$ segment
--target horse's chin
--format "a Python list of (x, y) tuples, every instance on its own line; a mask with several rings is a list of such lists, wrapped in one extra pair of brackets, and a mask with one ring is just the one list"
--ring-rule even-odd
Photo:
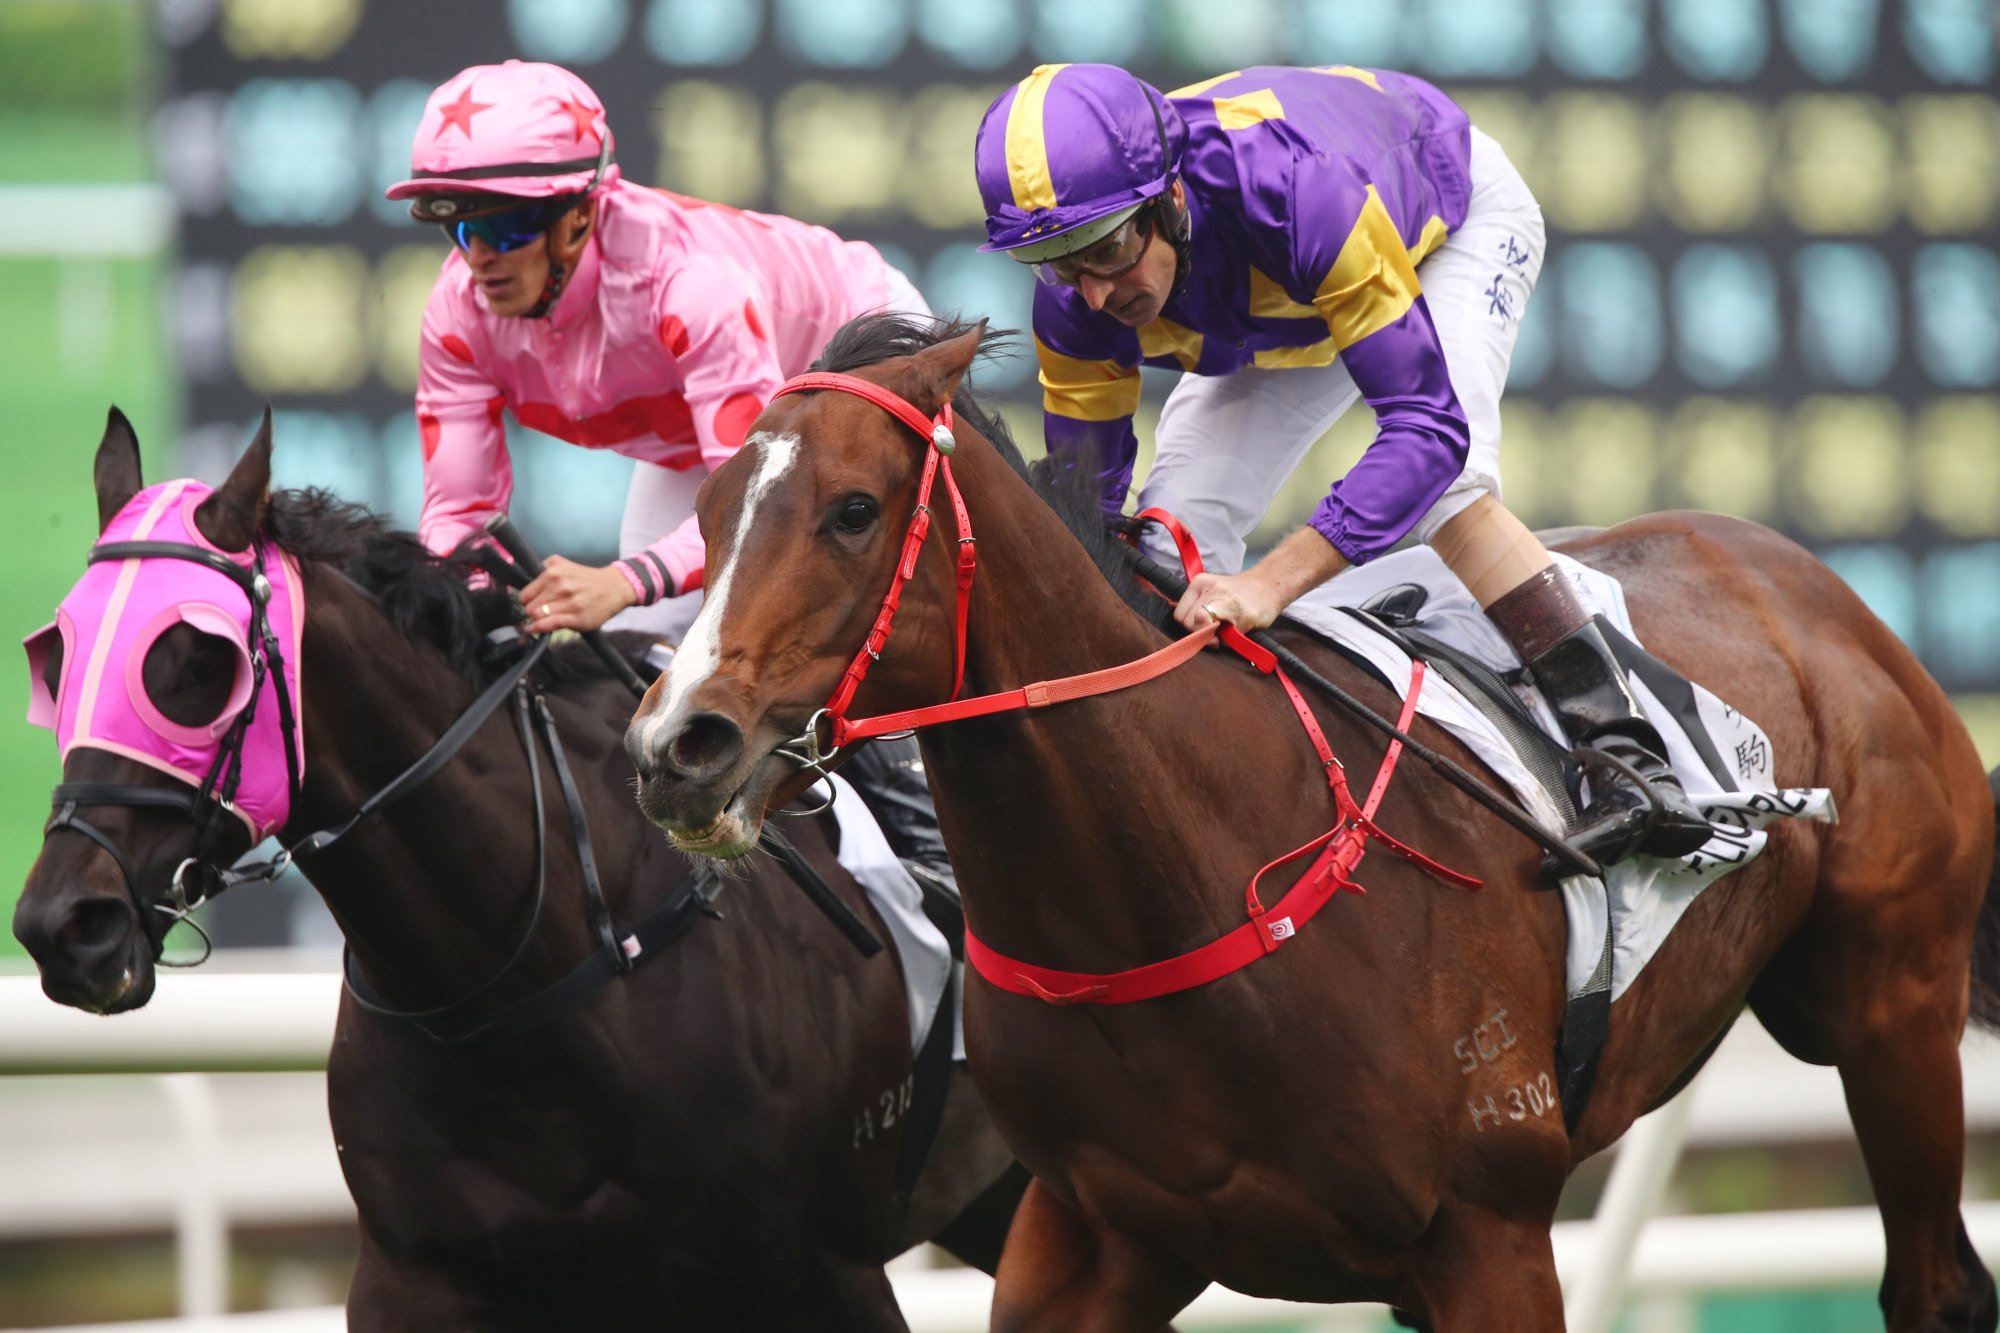
[(716, 790), (696, 809), (691, 810), (687, 792), (671, 793), (655, 788), (653, 781), (641, 784), (640, 802), (647, 815), (668, 834), (670, 841), (682, 852), (720, 860), (739, 859), (755, 848), (765, 820), (766, 801), (785, 770), (768, 754), (745, 768), (743, 778), (733, 791)]
[(90, 975), (62, 974), (47, 969), (43, 970), (43, 989), (48, 998), (58, 1003), (87, 1012), (108, 1016), (142, 1008), (149, 1002), (156, 988), (157, 973), (144, 937), (136, 935), (120, 966), (95, 970)]
[(97, 1012), (107, 1015), (127, 1012), (144, 1007), (150, 1000), (156, 987), (157, 973), (152, 963), (148, 960), (125, 971), (113, 993)]
[(732, 860), (745, 855), (754, 848), (761, 830), (763, 817), (761, 806), (746, 811), (740, 795), (704, 829), (667, 829), (670, 840), (680, 851), (721, 860)]

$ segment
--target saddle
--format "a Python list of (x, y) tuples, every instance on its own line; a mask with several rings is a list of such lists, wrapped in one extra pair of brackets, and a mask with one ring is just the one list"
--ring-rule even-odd
[(1387, 589), (1357, 607), (1342, 608), (1350, 615), (1372, 627), (1455, 686), (1502, 734), (1569, 824), (1574, 822), (1581, 807), (1581, 769), (1567, 749), (1543, 730), (1517, 691), (1525, 687), (1526, 669), (1502, 675), (1483, 662), (1415, 628), (1429, 593), (1422, 585), (1407, 583)]

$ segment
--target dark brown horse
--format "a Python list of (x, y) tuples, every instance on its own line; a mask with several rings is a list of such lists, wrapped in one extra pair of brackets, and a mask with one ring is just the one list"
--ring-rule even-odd
[[(1365, 897), (1341, 896), (1281, 951), (1209, 984), (1141, 1003), (1055, 1005), (981, 982), (967, 996), (972, 1069), (1007, 1139), (1036, 1176), (1005, 1250), (992, 1319), (1000, 1330), (1153, 1330), (1209, 1285), (1310, 1302), (1386, 1301), (1443, 1332), (1561, 1328), (1549, 1228), (1566, 1175), (1664, 1099), (1747, 1004), (1792, 1054), (1839, 1068), (1884, 1219), (1889, 1248), (1881, 1299), (1891, 1330), (1993, 1330), (1995, 1287), (1969, 1245), (1957, 1211), (1964, 1149), (1958, 1042), (1970, 1010), (1983, 1021), (2000, 1014), (1991, 975), (1968, 980), (1975, 939), (1988, 958), (2000, 942), (2000, 903), (1989, 892), (1995, 805), (1963, 725), (1915, 659), (1821, 563), (1768, 530), (1711, 514), (1661, 514), (1577, 541), (1566, 548), (1622, 579), (1639, 632), (1662, 657), (1765, 727), (1781, 785), (1829, 786), (1843, 821), (1836, 826), (1782, 823), (1758, 863), (1705, 892), (1614, 1009), (1593, 1098), (1573, 1135), (1559, 1107), (1521, 1090), (1549, 1088), (1562, 1013), (1565, 923), (1537, 847), (1417, 764), (1404, 762), (1379, 822), (1446, 865), (1480, 876), (1484, 892), (1447, 886), (1378, 850), (1360, 868)], [(1106, 973), (1178, 955), (1244, 924), (1244, 885), (1259, 866), (1331, 824), (1327, 783), (1280, 690), (1232, 655), (1203, 652), (1184, 668), (1134, 689), (929, 729), (922, 745), (979, 938), (1001, 954), (1047, 967)], [(929, 442), (872, 403), (840, 391), (776, 399), (756, 423), (749, 446), (710, 479), (700, 503), (711, 588), (705, 651), (653, 686), (627, 741), (641, 765), (643, 805), (684, 844), (739, 852), (795, 770), (774, 748), (809, 726), (881, 605)], [(1068, 526), (1030, 481), (1019, 458), (961, 395), (952, 461), (977, 534), (967, 696), (1139, 659), (1167, 641), (1101, 573), (1094, 497)], [(946, 516), (929, 534), (892, 632), (855, 705), (856, 716), (936, 703), (951, 693), (956, 535)], [(942, 340), (908, 324), (851, 325), (828, 346), (827, 369), (858, 369), (929, 416), (958, 392), (977, 338)], [(1352, 775), (1372, 773), (1384, 750), (1377, 734), (1331, 707), (1321, 721)], [(1291, 644), (1351, 692), (1392, 711), (1394, 700), (1357, 670), (1297, 636)], [(1501, 1010), (1513, 1039), (1466, 1069), (1462, 1041)], [(1465, 761), (1467, 753), (1426, 723), (1419, 738)]]
[[(893, 1190), (902, 1093), (913, 1067), (902, 983), (891, 952), (865, 960), (763, 855), (730, 881), (719, 919), (699, 918), (657, 957), (546, 1022), (511, 1036), (446, 1045), (343, 1001), (328, 1069), (332, 1123), (362, 1226), (362, 1252), (348, 1302), (355, 1330), (752, 1329), (904, 1329), (882, 1264), (910, 1244), (935, 1236), (991, 1266), (1022, 1183), (961, 1071), (930, 1164), (906, 1203)], [(256, 530), (296, 557), (305, 575), (304, 784), (283, 837), (336, 824), (430, 747), (488, 677), (473, 655), (485, 630), (514, 620), (505, 592), (480, 593), (372, 516), (317, 493), (268, 495), (269, 424), (226, 482), (197, 512), (197, 527), (222, 550), (242, 550)], [(562, 977), (596, 948), (564, 803), (547, 798), (547, 903), (533, 912), (537, 828), (523, 745), (503, 708), (446, 767), (323, 855), (300, 863), (339, 920), (371, 989), (404, 1009), (445, 1005), (477, 991), (527, 938), (517, 963), (474, 1009), (494, 1012)], [(178, 812), (96, 806), (89, 815), (133, 866), (134, 895), (108, 852), (80, 835), (52, 834), (30, 876), (14, 922), (54, 999), (103, 1013), (136, 1008), (150, 997), (161, 928), (132, 899), (153, 900), (193, 839)], [(694, 869), (634, 808), (620, 738), (632, 696), (567, 651), (546, 694), (583, 799), (612, 917), (626, 925), (669, 899)], [(184, 624), (166, 633), (144, 659), (144, 686), (163, 715), (193, 727), (213, 716), (227, 694), (231, 645)], [(116, 413), (96, 459), (100, 514), (108, 521), (141, 486), (136, 440)], [(795, 843), (849, 908), (883, 934), (881, 919), (836, 860), (819, 821), (798, 823)], [(104, 751), (74, 749), (64, 779), (172, 787), (171, 779)]]

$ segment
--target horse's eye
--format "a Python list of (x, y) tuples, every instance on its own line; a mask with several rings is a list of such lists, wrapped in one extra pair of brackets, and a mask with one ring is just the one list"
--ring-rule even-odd
[(199, 651), (191, 656), (180, 672), (180, 686), (185, 689), (199, 689), (211, 687), (228, 676), (233, 678), (234, 660), (225, 654), (212, 651)]
[(206, 726), (218, 717), (228, 700), (235, 682), (238, 652), (229, 642), (183, 624), (174, 626), (157, 638), (147, 652), (143, 666), (143, 685), (154, 706), (171, 722), (188, 727)]
[(873, 498), (865, 495), (852, 495), (842, 502), (835, 514), (833, 526), (839, 532), (857, 535), (866, 531), (879, 519), (879, 506)]

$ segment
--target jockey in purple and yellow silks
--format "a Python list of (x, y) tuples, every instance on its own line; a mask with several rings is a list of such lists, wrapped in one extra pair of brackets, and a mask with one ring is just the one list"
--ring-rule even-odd
[[(1628, 779), (1597, 787), (1573, 841), (1605, 860), (1629, 854), (1685, 855), (1710, 834), (1665, 762), (1663, 742), (1632, 696), (1603, 636), (1544, 547), (1498, 500), (1499, 401), (1519, 324), (1543, 260), (1541, 211), (1502, 150), (1437, 89), (1408, 75), (1350, 67), (1252, 67), (1164, 95), (1120, 68), (1100, 65), (1043, 65), (1002, 95), (985, 114), (974, 149), (989, 244), (1037, 270), (1033, 321), (1050, 455), (1101, 471), (1107, 509), (1121, 509), (1132, 477), (1141, 364), (1186, 371), (1166, 401), (1141, 502), (1178, 513), (1196, 537), (1209, 572), (1195, 578), (1175, 614), (1191, 629), (1221, 618), (1247, 630), (1269, 625), (1294, 598), (1413, 535), (1433, 546), (1528, 663), (1573, 742), (1611, 754), (1648, 784), (1664, 809), (1649, 825), (1646, 793)], [(1302, 527), (1244, 571), (1245, 541), (1307, 450), (1341, 413), (1363, 398), (1377, 414), (1377, 439)]]

